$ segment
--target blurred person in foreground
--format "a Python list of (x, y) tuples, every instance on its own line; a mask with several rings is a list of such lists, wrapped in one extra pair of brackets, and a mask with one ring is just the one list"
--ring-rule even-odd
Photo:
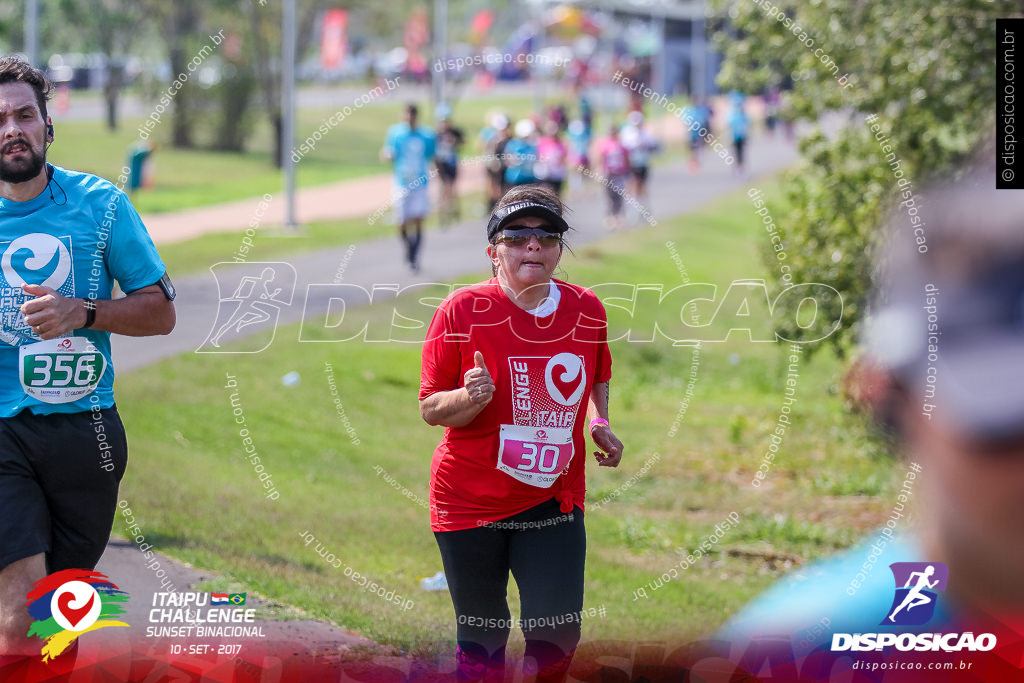
[[(817, 647), (831, 648), (834, 634), (982, 632), (999, 623), (1020, 623), (1024, 612), (1024, 192), (995, 190), (995, 167), (983, 164), (962, 180), (935, 188), (922, 203), (920, 196), (906, 208), (919, 208), (925, 219), (913, 226), (900, 210), (881, 260), (885, 273), (876, 289), (874, 313), (867, 322), (866, 351), (849, 375), (849, 392), (893, 435), (900, 457), (899, 475), (904, 485), (885, 505), (892, 510), (889, 521), (859, 545), (789, 576), (737, 614), (718, 635), (735, 643), (772, 635), (792, 639), (798, 655)], [(918, 587), (935, 588), (941, 562), (949, 569), (945, 591), (923, 598)], [(890, 563), (919, 563), (909, 568), (922, 574), (901, 585)], [(897, 626), (916, 610), (919, 619), (935, 612), (924, 624)], [(906, 588), (914, 599), (908, 600), (896, 590)]]

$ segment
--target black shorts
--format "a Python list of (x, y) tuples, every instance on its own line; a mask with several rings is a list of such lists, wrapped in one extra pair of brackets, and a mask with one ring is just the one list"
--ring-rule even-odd
[(743, 166), (744, 158), (745, 138), (735, 138), (734, 141), (734, 147), (736, 155), (736, 163)]
[(621, 215), (623, 207), (623, 194), (625, 190), (625, 182), (626, 176), (615, 176), (606, 178), (606, 193), (608, 200), (608, 214), (612, 216), (617, 216)]
[(558, 501), (553, 498), (532, 508), (497, 522), (471, 529), (435, 533), (457, 618), (458, 656), (479, 662), (501, 663), (512, 624), (506, 596), (509, 572), (519, 585), (521, 618), (528, 657), (533, 657), (545, 668), (568, 655), (576, 648), (581, 636), (580, 614), (583, 607), (586, 539), (583, 511), (577, 507), (569, 514), (562, 514)]
[(128, 454), (125, 433), (115, 406), (108, 409), (67, 414), (35, 415), (26, 410), (13, 417), (0, 419), (0, 570), (16, 561), (45, 552), (48, 573), (70, 568), (93, 569), (100, 558), (109, 539), (118, 496), (118, 486), (126, 468)]
[(449, 182), (453, 182), (456, 180), (458, 173), (458, 168), (457, 164), (437, 163), (437, 168), (439, 175), (443, 181)]
[(647, 179), (649, 171), (649, 166), (638, 166), (636, 167), (631, 167), (631, 171), (634, 178), (637, 182), (641, 183), (645, 183)]

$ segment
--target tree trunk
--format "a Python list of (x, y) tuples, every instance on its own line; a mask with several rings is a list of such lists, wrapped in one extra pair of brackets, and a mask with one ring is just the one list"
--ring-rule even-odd
[[(192, 117), (189, 112), (190, 96), (188, 83), (178, 91), (173, 99), (172, 134), (172, 146), (176, 148), (191, 148), (195, 146), (192, 130)], [(170, 63), (172, 72), (175, 77), (185, 70), (187, 59), (182, 48), (175, 47), (170, 50)]]
[[(170, 18), (169, 53), (172, 77), (176, 78), (180, 73), (186, 73), (187, 64), (190, 58), (187, 51), (186, 44), (188, 37), (197, 34), (199, 23), (199, 13), (195, 0), (179, 0), (173, 4), (173, 14)], [(172, 146), (178, 148), (191, 148), (195, 146), (193, 128), (195, 114), (192, 110), (192, 94), (194, 85), (187, 83), (172, 98), (173, 113), (172, 122)]]
[(119, 93), (122, 86), (123, 78), (123, 66), (108, 58), (107, 79), (105, 87), (106, 113), (106, 118), (108, 130), (113, 131), (117, 131), (118, 121), (118, 109)]
[(266, 113), (273, 130), (274, 138), (274, 151), (271, 158), (271, 162), (275, 168), (283, 168), (282, 146), (283, 138), (283, 124), (280, 97), (281, 80), (279, 72), (274, 72), (271, 66), (270, 49), (263, 31), (261, 17), (251, 4), (247, 4), (248, 14), (251, 22), (257, 79), (260, 83)]
[(284, 167), (284, 154), (288, 151), (283, 149), (283, 117), (280, 111), (274, 113), (273, 118), (274, 140), (274, 158), (275, 167), (279, 169)]
[(229, 63), (219, 88), (220, 102), (220, 122), (214, 145), (215, 149), (232, 152), (242, 152), (250, 129), (250, 118), (249, 107), (256, 84), (256, 80), (251, 69), (243, 62)]

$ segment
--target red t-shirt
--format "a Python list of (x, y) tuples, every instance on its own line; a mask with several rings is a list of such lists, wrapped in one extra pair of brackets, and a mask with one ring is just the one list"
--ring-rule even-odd
[(431, 322), (423, 349), (420, 398), (464, 386), (463, 375), (474, 366), (474, 351), (480, 351), (496, 387), (491, 401), (470, 423), (462, 427), (448, 427), (434, 453), (431, 471), (431, 530), (452, 531), (478, 527), (516, 514), (556, 496), (564, 513), (584, 504), (586, 447), (584, 429), (592, 385), (610, 380), (611, 358), (607, 343), (606, 313), (598, 297), (588, 289), (554, 279), (562, 295), (555, 313), (540, 318), (522, 309), (509, 299), (495, 277), (488, 281), (456, 290), (439, 306)]

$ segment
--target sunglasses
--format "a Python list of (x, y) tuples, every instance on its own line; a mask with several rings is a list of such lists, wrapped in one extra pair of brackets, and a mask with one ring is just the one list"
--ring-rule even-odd
[(511, 247), (523, 247), (530, 243), (531, 237), (535, 236), (542, 247), (553, 247), (562, 244), (562, 237), (560, 233), (549, 232), (542, 227), (536, 227), (534, 228), (520, 228), (504, 229), (495, 239), (495, 243), (502, 242)]

